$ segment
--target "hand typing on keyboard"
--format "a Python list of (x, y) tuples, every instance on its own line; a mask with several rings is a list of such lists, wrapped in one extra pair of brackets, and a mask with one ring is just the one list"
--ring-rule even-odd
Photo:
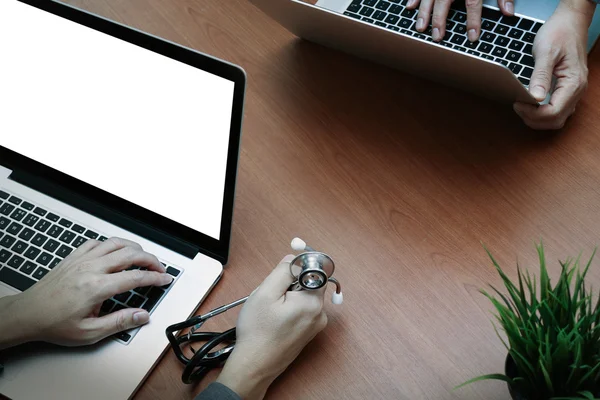
[(533, 50), (535, 61), (535, 66), (529, 87), (530, 93), (541, 103), (546, 97), (551, 88), (552, 76), (556, 78), (555, 88), (548, 104), (542, 105), (538, 107), (530, 105), (518, 103), (514, 106), (515, 111), (530, 128), (544, 130), (563, 128), (566, 121), (573, 113), (587, 86), (588, 69), (587, 64), (587, 43), (588, 31), (594, 12), (595, 6), (590, 1), (582, 0), (562, 0), (555, 12), (539, 31), (534, 43)]
[[(454, 0), (409, 0), (407, 4), (407, 9), (414, 9), (419, 5), (419, 11), (417, 17), (416, 29), (421, 32), (425, 32), (429, 28), (431, 18), (431, 34), (434, 41), (441, 41), (444, 37), (446, 33), (446, 21), (449, 17), (450, 8)], [(468, 40), (475, 43), (479, 38), (481, 31), (483, 6), (482, 8), (482, 0), (465, 0), (466, 14), (466, 27)], [(514, 13), (514, 5), (513, 0), (498, 0), (498, 5), (503, 14), (511, 17)], [(485, 9), (485, 12), (493, 10)], [(457, 22), (464, 23), (464, 20)]]
[[(41, 280), (21, 294), (0, 298), (0, 349), (31, 341), (44, 341), (67, 346), (91, 344), (116, 333), (148, 323), (149, 315), (146, 310), (139, 308), (125, 308), (100, 317), (101, 304), (106, 300), (116, 295), (138, 287), (161, 286), (169, 284), (173, 279), (156, 257), (146, 252), (136, 243), (124, 239), (112, 238), (103, 242), (88, 240), (67, 257)], [(143, 267), (147, 270), (138, 269), (127, 270), (133, 266)]]

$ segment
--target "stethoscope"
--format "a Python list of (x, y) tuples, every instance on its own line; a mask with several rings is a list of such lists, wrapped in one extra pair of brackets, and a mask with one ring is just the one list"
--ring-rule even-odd
[[(186, 321), (169, 326), (166, 330), (167, 337), (176, 356), (185, 366), (182, 376), (182, 381), (187, 384), (202, 379), (211, 369), (221, 367), (234, 349), (236, 336), (236, 330), (233, 328), (221, 333), (213, 332), (196, 332), (206, 321), (246, 302), (250, 295), (214, 309), (203, 315), (194, 317)], [(335, 269), (335, 263), (330, 256), (322, 252), (316, 251), (299, 238), (294, 238), (291, 243), (292, 250), (300, 252), (290, 263), (290, 273), (296, 279), (290, 286), (289, 291), (308, 290), (317, 290), (326, 286), (329, 281), (337, 286), (332, 296), (332, 303), (337, 304), (342, 304), (343, 300), (341, 285), (338, 280), (332, 277)], [(189, 359), (183, 354), (182, 345), (201, 341), (206, 343), (197, 350), (192, 347), (193, 356)], [(173, 333), (191, 327), (188, 333), (175, 337)], [(212, 351), (216, 346), (225, 345), (218, 350)]]

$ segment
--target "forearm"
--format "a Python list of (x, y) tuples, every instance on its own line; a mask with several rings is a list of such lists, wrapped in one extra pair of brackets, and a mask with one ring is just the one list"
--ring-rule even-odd
[(225, 365), (216, 381), (226, 386), (238, 394), (243, 400), (262, 400), (264, 397), (269, 386), (275, 378), (262, 373), (254, 368), (253, 364), (244, 362), (244, 360), (237, 358), (235, 351)]
[(596, 6), (597, 5), (590, 0), (561, 0), (559, 4), (558, 9), (566, 9), (581, 16), (581, 22), (587, 31), (591, 23), (594, 13)]
[(30, 323), (23, 320), (22, 313), (19, 309), (19, 303), (21, 300), (21, 295), (13, 295), (0, 298), (0, 351), (29, 341), (33, 339)]

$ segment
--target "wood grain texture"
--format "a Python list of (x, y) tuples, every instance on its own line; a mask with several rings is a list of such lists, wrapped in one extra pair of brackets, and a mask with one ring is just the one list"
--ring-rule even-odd
[[(508, 106), (502, 106), (295, 38), (245, 0), (70, 0), (71, 4), (243, 66), (249, 77), (230, 261), (222, 281), (200, 308), (202, 312), (250, 293), (289, 250), (289, 240), (297, 235), (333, 256), (339, 266), (336, 275), (344, 285), (345, 303), (340, 308), (327, 304), (330, 324), (272, 386), (268, 399), (472, 399), (505, 400), (509, 397), (502, 383), (481, 383), (453, 392), (452, 387), (476, 375), (502, 371), (505, 351), (492, 329), (490, 307), (477, 289), (500, 282), (480, 244), (484, 242), (513, 277), (517, 258), (523, 266), (536, 266), (534, 243), (543, 238), (555, 277), (559, 260), (580, 253), (588, 257), (600, 238), (600, 52), (590, 55), (590, 88), (566, 128), (558, 134), (538, 133), (526, 129)], [(140, 399), (187, 399), (198, 393), (216, 374), (194, 387), (180, 383), (182, 367), (171, 353), (167, 353), (136, 396)], [(214, 328), (224, 330), (235, 324), (235, 311), (211, 323)], [(600, 259), (590, 273), (591, 284), (600, 288)]]

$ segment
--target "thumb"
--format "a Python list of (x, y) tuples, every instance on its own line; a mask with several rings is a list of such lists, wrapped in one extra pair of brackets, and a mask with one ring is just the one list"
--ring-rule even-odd
[(286, 255), (280, 262), (259, 287), (257, 291), (263, 292), (262, 295), (268, 296), (274, 299), (280, 299), (288, 290), (289, 286), (293, 283), (295, 279), (290, 272), (290, 262), (296, 257), (293, 255)]
[(120, 332), (138, 327), (145, 324), (149, 321), (149, 313), (143, 309), (127, 308), (107, 315), (102, 317), (93, 319), (94, 320), (92, 329), (97, 335), (96, 340), (100, 340), (104, 338)]
[(539, 102), (543, 101), (546, 97), (550, 89), (554, 68), (556, 64), (558, 55), (557, 52), (552, 52), (548, 50), (544, 51), (535, 51), (535, 65), (529, 87), (529, 90), (532, 96)]

